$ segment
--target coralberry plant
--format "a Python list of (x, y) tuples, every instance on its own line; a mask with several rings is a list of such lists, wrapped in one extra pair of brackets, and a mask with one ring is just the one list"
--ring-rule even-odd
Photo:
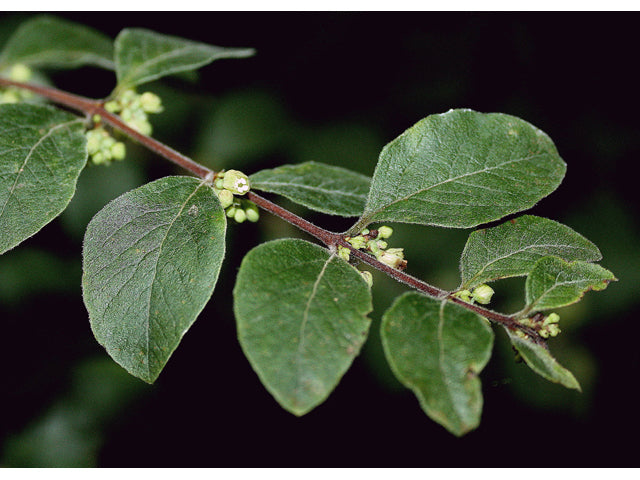
[[(246, 174), (230, 166), (224, 171), (213, 171), (152, 138), (152, 116), (163, 112), (162, 100), (141, 86), (171, 74), (197, 69), (221, 58), (241, 58), (255, 54), (251, 49), (221, 48), (140, 29), (125, 29), (113, 41), (86, 27), (46, 16), (26, 21), (7, 42), (0, 57), (0, 254), (10, 250), (39, 231), (67, 207), (88, 160), (103, 168), (126, 157), (125, 141), (132, 140), (185, 169), (185, 175), (161, 178), (128, 192), (108, 203), (89, 223), (84, 239), (82, 288), (92, 333), (109, 355), (129, 373), (149, 383), (154, 382), (213, 293), (225, 253), (225, 234), (230, 225), (259, 221), (259, 209), (286, 220), (309, 235), (312, 241), (284, 238), (256, 245), (241, 262), (233, 293), (239, 343), (262, 383), (284, 409), (302, 416), (322, 403), (341, 380), (369, 335), (372, 274), (362, 266), (377, 269), (409, 287), (383, 314), (380, 333), (386, 357), (398, 380), (414, 392), (427, 415), (458, 436), (478, 427), (483, 405), (479, 375), (491, 357), (495, 326), (505, 329), (518, 355), (536, 374), (572, 389), (581, 389), (576, 378), (553, 358), (546, 341), (562, 332), (558, 308), (578, 302), (588, 290), (602, 290), (616, 277), (597, 263), (601, 258), (598, 247), (569, 227), (545, 218), (525, 214), (470, 233), (460, 260), (460, 285), (453, 291), (445, 291), (410, 275), (411, 263), (401, 245), (394, 244), (393, 223), (472, 229), (528, 209), (559, 187), (567, 169), (549, 136), (517, 116), (460, 109), (427, 116), (383, 147), (371, 178), (340, 167), (310, 162)], [(42, 72), (48, 67), (69, 68), (85, 65), (115, 70), (117, 82), (109, 99), (92, 100), (52, 88)], [(488, 284), (506, 277), (526, 277), (523, 309), (507, 315), (487, 308), (495, 290)], [(355, 219), (353, 226), (343, 233), (329, 232), (256, 193), (279, 195), (310, 210)]]

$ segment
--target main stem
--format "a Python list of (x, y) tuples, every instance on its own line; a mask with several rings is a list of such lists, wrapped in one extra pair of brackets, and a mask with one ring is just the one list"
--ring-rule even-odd
[[(538, 343), (544, 344), (544, 340), (532, 329), (519, 323), (515, 318), (485, 308), (478, 305), (468, 303), (455, 296), (450, 292), (440, 289), (379, 261), (374, 257), (354, 248), (345, 239), (343, 234), (331, 232), (315, 225), (261, 196), (253, 192), (247, 192), (247, 198), (263, 209), (292, 224), (323, 242), (332, 252), (339, 246), (349, 249), (353, 256), (388, 275), (396, 280), (437, 299), (446, 299), (510, 329), (520, 329)], [(152, 151), (203, 179), (215, 177), (215, 172), (185, 156), (151, 137), (142, 134), (128, 126), (117, 116), (105, 110), (103, 101), (95, 100), (79, 96), (50, 87), (22, 83), (0, 78), (0, 85), (22, 88), (47, 98), (58, 104), (83, 113), (88, 117), (99, 116), (100, 120), (119, 130)]]

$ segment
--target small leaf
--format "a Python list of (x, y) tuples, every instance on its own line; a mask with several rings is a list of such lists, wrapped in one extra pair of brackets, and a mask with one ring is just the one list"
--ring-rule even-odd
[(250, 176), (252, 188), (281, 195), (310, 209), (324, 213), (348, 217), (361, 215), (370, 186), (370, 178), (355, 172), (339, 167), (311, 161), (296, 165), (286, 165), (273, 169), (260, 171)]
[(34, 234), (56, 217), (66, 208), (74, 194), (78, 177), (85, 165), (87, 156), (83, 120), (66, 112), (49, 107), (29, 104), (2, 104), (0, 108), (0, 254), (6, 252)]
[(611, 281), (617, 280), (612, 272), (596, 264), (577, 261), (570, 263), (556, 257), (544, 257), (537, 262), (527, 278), (525, 288), (527, 306), (525, 310), (529, 313), (562, 307), (578, 302), (587, 291), (592, 290), (599, 291), (605, 289)]
[(512, 343), (524, 360), (527, 365), (535, 372), (544, 378), (552, 382), (560, 384), (568, 388), (581, 391), (580, 385), (571, 372), (559, 364), (546, 347), (545, 345), (535, 343), (528, 339), (521, 338), (508, 329), (506, 329)]
[(131, 374), (149, 383), (154, 382), (181, 340), (209, 299), (216, 283), (225, 251), (226, 218), (213, 190), (194, 177), (164, 177), (126, 193), (106, 205), (89, 223), (85, 236), (83, 254), (83, 293), (93, 332), (99, 343), (104, 346), (111, 357)]
[(474, 429), (479, 425), (483, 402), (480, 381), (478, 376), (490, 358), (494, 335), (487, 321), (478, 315), (450, 302), (444, 303), (414, 292), (409, 292), (398, 298), (383, 316), (381, 332), (385, 354), (394, 373), (401, 383), (414, 392), (427, 415), (456, 435), (460, 436)]
[(472, 227), (529, 208), (556, 189), (564, 176), (566, 167), (550, 138), (543, 132), (532, 125), (516, 117), (498, 113), (484, 114), (469, 110), (452, 110), (444, 114), (427, 116), (383, 148), (374, 174), (371, 188), (363, 216), (352, 230), (358, 230), (374, 221), (390, 221), (462, 228)]
[(356, 269), (323, 248), (300, 239), (283, 239), (265, 243), (251, 250), (242, 261), (234, 291), (234, 304), (239, 340), (245, 354), (263, 384), (283, 408), (296, 415), (304, 415), (325, 400), (347, 370), (366, 339), (370, 322), (366, 315), (372, 310), (370, 290)]
[(492, 228), (478, 230), (471, 233), (463, 251), (460, 263), (462, 278), (461, 289), (471, 289), (478, 285), (502, 278), (527, 275), (541, 257), (553, 255), (569, 261), (580, 260), (589, 262), (601, 260), (601, 253), (594, 244), (567, 226), (545, 218), (526, 215)]
[(44, 15), (32, 18), (21, 25), (8, 41), (0, 56), (0, 65), (7, 66), (20, 63), (34, 67), (47, 67), (70, 68), (79, 67), (85, 65), (93, 65), (107, 69), (114, 70), (113, 53), (113, 43), (111, 39), (88, 27), (58, 18)]
[(255, 54), (253, 49), (224, 48), (157, 33), (150, 30), (135, 28), (121, 30), (115, 41), (116, 72), (118, 81), (118, 89), (129, 88), (158, 79), (164, 76), (197, 69), (218, 59), (227, 58), (243, 58)]

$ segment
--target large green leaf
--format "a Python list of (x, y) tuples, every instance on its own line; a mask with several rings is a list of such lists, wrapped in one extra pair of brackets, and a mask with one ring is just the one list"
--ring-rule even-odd
[(537, 262), (526, 280), (525, 289), (527, 306), (525, 310), (529, 313), (557, 308), (578, 302), (587, 291), (592, 290), (599, 291), (605, 289), (611, 281), (617, 280), (612, 272), (596, 264), (588, 263), (580, 261), (568, 262), (556, 257), (544, 257)]
[(539, 344), (527, 339), (520, 337), (508, 329), (506, 329), (511, 341), (513, 345), (520, 354), (528, 366), (535, 372), (544, 378), (552, 382), (560, 384), (570, 389), (581, 390), (580, 385), (571, 372), (559, 364), (546, 347), (545, 345)]
[(490, 358), (494, 335), (487, 321), (476, 314), (450, 302), (444, 303), (414, 292), (408, 292), (397, 299), (383, 316), (381, 331), (384, 350), (392, 370), (401, 383), (414, 392), (427, 415), (456, 435), (463, 435), (479, 425), (483, 402), (479, 374)]
[(106, 349), (113, 359), (133, 375), (149, 383), (155, 381), (171, 355), (210, 297), (216, 283), (225, 250), (226, 217), (212, 189), (195, 178), (178, 176), (162, 178), (126, 193), (106, 205), (89, 223), (85, 236), (83, 254), (83, 293), (95, 337)]
[(265, 243), (251, 250), (242, 261), (234, 291), (234, 306), (240, 343), (246, 356), (266, 388), (285, 409), (296, 415), (303, 415), (324, 401), (348, 369), (366, 339), (370, 322), (366, 315), (372, 310), (370, 290), (356, 269), (323, 248), (300, 239), (283, 239)]
[(283, 196), (310, 209), (329, 214), (345, 216), (358, 216), (362, 214), (370, 185), (370, 178), (355, 172), (343, 168), (311, 161), (296, 165), (286, 165), (273, 169), (263, 170), (250, 176), (252, 188), (278, 194)]
[(22, 24), (8, 41), (0, 55), (0, 65), (7, 66), (18, 63), (36, 67), (47, 67), (71, 68), (86, 65), (93, 65), (108, 69), (114, 70), (113, 51), (113, 43), (111, 39), (94, 30), (82, 25), (58, 18), (42, 15), (33, 18)]
[(115, 41), (115, 54), (118, 89), (129, 88), (158, 79), (164, 76), (197, 69), (218, 59), (227, 58), (243, 58), (253, 55), (253, 49), (226, 48), (195, 42), (181, 38), (161, 34), (148, 30), (135, 28), (121, 30)]
[(373, 221), (390, 221), (463, 228), (476, 226), (528, 208), (557, 188), (563, 178), (566, 168), (552, 141), (545, 133), (519, 118), (499, 113), (484, 114), (469, 110), (452, 110), (447, 113), (427, 116), (383, 148), (374, 174), (371, 188), (363, 216), (352, 230), (359, 230)]
[(65, 209), (74, 194), (77, 180), (86, 162), (87, 155), (83, 119), (53, 108), (28, 104), (2, 104), (0, 108), (0, 254), (14, 247), (37, 232)]
[(461, 289), (470, 289), (480, 284), (503, 278), (527, 275), (538, 260), (545, 256), (557, 256), (569, 261), (580, 260), (590, 262), (602, 259), (600, 252), (594, 244), (567, 226), (545, 218), (526, 215), (492, 228), (478, 230), (470, 234), (460, 261), (460, 269), (462, 277)]

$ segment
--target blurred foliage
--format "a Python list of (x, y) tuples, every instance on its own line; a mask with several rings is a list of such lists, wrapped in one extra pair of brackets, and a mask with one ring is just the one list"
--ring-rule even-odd
[[(520, 116), (549, 133), (569, 167), (564, 184), (530, 212), (563, 222), (596, 243), (604, 254), (602, 264), (620, 279), (601, 294), (588, 293), (581, 303), (560, 310), (563, 334), (549, 344), (560, 362), (575, 373), (583, 388), (582, 394), (548, 383), (516, 362), (506, 335), (497, 333), (494, 356), (482, 375), (485, 408), (480, 428), (463, 439), (454, 439), (421, 412), (414, 397), (394, 379), (383, 356), (378, 332), (381, 314), (405, 288), (375, 271), (372, 333), (361, 354), (328, 401), (307, 416), (297, 419), (283, 411), (261, 386), (237, 344), (230, 297), (235, 275), (243, 254), (263, 240), (303, 235), (288, 224), (264, 213), (258, 225), (237, 225), (228, 231), (228, 255), (213, 297), (153, 388), (146, 386), (115, 365), (92, 337), (80, 293), (80, 255), (83, 231), (93, 214), (118, 195), (147, 181), (180, 171), (130, 143), (126, 161), (109, 167), (88, 167), (80, 178), (77, 195), (61, 218), (0, 259), (0, 313), (5, 339), (0, 359), (6, 373), (5, 418), (0, 419), (0, 465), (5, 466), (562, 466), (622, 466), (634, 463), (633, 442), (624, 443), (622, 433), (640, 428), (631, 401), (640, 369), (640, 354), (637, 348), (640, 271), (640, 231), (636, 179), (628, 170), (640, 151), (634, 108), (638, 100), (628, 55), (637, 15), (518, 14), (232, 14), (164, 15), (66, 13), (65, 18), (83, 22), (114, 37), (121, 28), (135, 25), (214, 44), (256, 47), (256, 58), (219, 62), (199, 72), (199, 79), (176, 77), (148, 86), (162, 97), (167, 110), (154, 121), (154, 136), (212, 168), (240, 167), (248, 173), (284, 164), (315, 160), (371, 174), (382, 146), (424, 116), (459, 106)], [(391, 246), (404, 246), (410, 273), (449, 290), (459, 285), (458, 261), (469, 231), (396, 225)], [(495, 444), (518, 436), (514, 425), (528, 425), (527, 438), (533, 445), (552, 440), (564, 451), (561, 459), (505, 458), (496, 453)], [(57, 86), (88, 96), (108, 95), (114, 78), (97, 70), (46, 71)], [(496, 281), (495, 310), (515, 311), (522, 307), (524, 280)], [(278, 197), (278, 203), (330, 229), (345, 230), (352, 222), (309, 212)], [(0, 42), (26, 16), (0, 15)], [(210, 365), (200, 375), (193, 375), (194, 365)], [(211, 22), (198, 28), (202, 15)]]

